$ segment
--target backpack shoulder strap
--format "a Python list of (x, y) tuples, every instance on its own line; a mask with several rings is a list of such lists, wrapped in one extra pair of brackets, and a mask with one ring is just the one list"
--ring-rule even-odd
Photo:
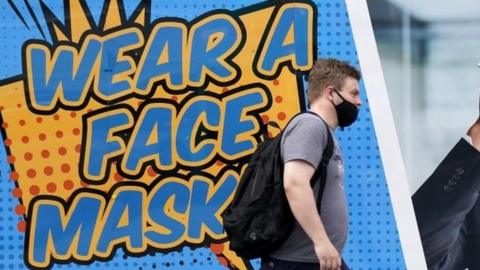
[(311, 185), (313, 186), (316, 180), (319, 179), (320, 183), (319, 192), (317, 198), (317, 203), (318, 211), (321, 212), (321, 201), (326, 184), (327, 178), (327, 168), (330, 160), (333, 154), (334, 147), (334, 143), (332, 135), (327, 124), (321, 117), (311, 111), (310, 113), (317, 115), (322, 121), (326, 127), (327, 133), (327, 143), (323, 152), (322, 158), (320, 161), (319, 165), (315, 171), (315, 172), (311, 179)]
[[(292, 120), (296, 117), (302, 114), (308, 113), (316, 116), (322, 121), (326, 128), (327, 132), (327, 144), (323, 152), (323, 155), (318, 167), (311, 179), (312, 185), (315, 180), (320, 176), (323, 178), (320, 179), (326, 179), (326, 169), (331, 158), (333, 154), (334, 143), (332, 135), (326, 122), (317, 114), (311, 111), (304, 111), (298, 113), (291, 118), (287, 123), (284, 128), (285, 130)], [(280, 128), (276, 123), (269, 122), (263, 125), (264, 129), (269, 125)], [(325, 177), (323, 176), (322, 171), (325, 171)], [(283, 132), (284, 130), (280, 131)]]
[(293, 119), (302, 114), (307, 113), (302, 111), (303, 112), (299, 112), (292, 117), (287, 123), (284, 127), (283, 130), (277, 123), (273, 121), (268, 121), (267, 123), (263, 123), (260, 127), (261, 131), (261, 135), (262, 135), (264, 140), (271, 137), (268, 134), (268, 127), (270, 126), (274, 127), (279, 130), (280, 130), (280, 133), (283, 133), (284, 131), (292, 121)]
[(332, 135), (331, 136), (330, 131), (328, 131), (328, 140), (326, 148), (323, 155), (319, 168), (315, 171), (319, 173), (317, 175), (313, 174), (315, 178), (312, 179), (319, 179), (320, 183), (319, 190), (317, 198), (317, 207), (320, 214), (321, 212), (321, 202), (325, 188), (327, 180), (327, 170), (329, 162), (333, 154), (333, 150), (334, 146)]

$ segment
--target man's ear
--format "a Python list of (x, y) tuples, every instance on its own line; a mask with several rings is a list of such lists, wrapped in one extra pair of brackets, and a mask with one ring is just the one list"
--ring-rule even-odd
[(333, 87), (332, 85), (328, 85), (324, 87), (323, 92), (322, 90), (324, 96), (329, 100), (333, 100)]

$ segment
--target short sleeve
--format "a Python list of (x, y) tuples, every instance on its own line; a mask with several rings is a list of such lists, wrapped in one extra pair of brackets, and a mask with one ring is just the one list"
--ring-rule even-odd
[(294, 118), (284, 132), (281, 151), (284, 163), (294, 160), (302, 160), (307, 162), (313, 166), (316, 169), (320, 163), (327, 140), (327, 132), (330, 132), (322, 120), (316, 118), (317, 116), (305, 115), (307, 116)]

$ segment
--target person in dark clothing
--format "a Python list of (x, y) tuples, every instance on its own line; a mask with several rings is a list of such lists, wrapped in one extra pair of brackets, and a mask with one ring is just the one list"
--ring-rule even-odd
[(480, 270), (480, 202), (479, 198), (480, 186), (480, 116), (468, 131), (466, 136), (457, 143), (422, 186), (416, 191), (412, 198), (428, 268), (432, 270)]

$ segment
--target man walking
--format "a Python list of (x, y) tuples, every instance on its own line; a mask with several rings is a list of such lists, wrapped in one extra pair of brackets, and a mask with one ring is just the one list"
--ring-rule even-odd
[(262, 270), (273, 269), (296, 269), (335, 270), (340, 269), (342, 263), (340, 255), (344, 246), (347, 235), (347, 210), (344, 189), (343, 160), (337, 140), (334, 138), (334, 151), (327, 167), (327, 176), (321, 201), (317, 206), (317, 198), (319, 191), (320, 179), (314, 179), (315, 183), (312, 188), (310, 181), (323, 155), (328, 139), (328, 131), (334, 137), (334, 129), (339, 126), (343, 128), (352, 124), (357, 119), (358, 109), (361, 105), (358, 82), (360, 75), (358, 70), (344, 62), (333, 59), (322, 59), (317, 61), (309, 74), (308, 85), (308, 98), (310, 109), (314, 114), (302, 114), (294, 118), (285, 129), (282, 139), (281, 148), (282, 158), (284, 162), (284, 187), (287, 199), (296, 221), (293, 230), (285, 242), (276, 250), (267, 257), (262, 259)]

